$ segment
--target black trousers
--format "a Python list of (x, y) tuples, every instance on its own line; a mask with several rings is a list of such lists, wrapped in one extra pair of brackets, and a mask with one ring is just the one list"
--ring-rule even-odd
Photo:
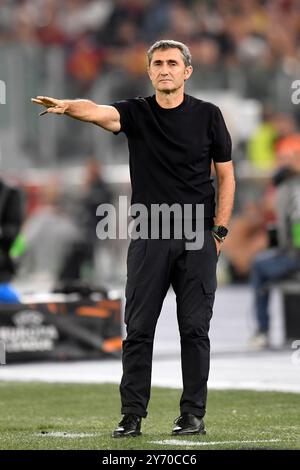
[(210, 357), (210, 344), (208, 334), (217, 283), (216, 278), (217, 250), (211, 230), (204, 230), (204, 247), (199, 250), (186, 250), (186, 240), (164, 239), (131, 240), (128, 251), (127, 262), (128, 275), (126, 289), (125, 321), (127, 328), (127, 336), (123, 343), (123, 374), (120, 386), (122, 414), (132, 413), (143, 417), (147, 417), (147, 408), (150, 396), (153, 344), (156, 325), (162, 307), (162, 303), (171, 284), (176, 294), (177, 316), (181, 341), (181, 360), (183, 384), (183, 391), (180, 402), (180, 413), (189, 412), (201, 417), (205, 415)]

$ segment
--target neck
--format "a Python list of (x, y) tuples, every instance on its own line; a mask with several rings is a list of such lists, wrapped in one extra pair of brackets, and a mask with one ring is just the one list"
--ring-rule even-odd
[(156, 100), (159, 105), (163, 108), (173, 108), (178, 106), (183, 102), (184, 98), (184, 91), (183, 86), (182, 88), (175, 90), (171, 92), (168, 92), (156, 90)]

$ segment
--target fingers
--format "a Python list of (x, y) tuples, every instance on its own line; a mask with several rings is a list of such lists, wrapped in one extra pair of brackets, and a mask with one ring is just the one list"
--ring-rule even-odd
[(217, 255), (219, 256), (220, 255), (221, 247), (221, 243), (219, 242), (214, 238), (216, 246)]
[(51, 97), (43, 96), (37, 96), (36, 98), (44, 102), (50, 102), (48, 103), (58, 104), (59, 100), (56, 99)]
[(55, 99), (50, 97), (40, 96), (35, 97), (37, 98), (30, 98), (33, 103), (41, 105), (47, 108), (47, 109), (39, 113), (39, 116), (42, 116), (48, 113), (59, 114), (64, 114), (65, 109), (66, 108), (62, 106), (63, 102), (60, 100)]
[(39, 116), (42, 116), (49, 113), (57, 114), (62, 115), (64, 113), (63, 109), (54, 107), (50, 107), (45, 110), (39, 113)]
[(49, 97), (43, 96), (37, 96), (36, 98), (32, 98), (31, 101), (35, 103), (44, 105), (45, 106), (51, 106), (59, 104), (59, 100)]
[(53, 107), (49, 107), (47, 111), (50, 113), (58, 114), (62, 114), (62, 112), (63, 112), (61, 108)]
[(44, 111), (42, 115), (46, 113), (50, 113), (57, 114), (61, 115), (64, 114), (64, 110), (63, 108), (53, 107), (49, 107), (48, 109)]
[(34, 103), (42, 105), (44, 104), (41, 100), (33, 98), (31, 98), (31, 101)]
[(39, 116), (42, 116), (49, 113), (58, 114), (63, 114), (62, 111), (62, 110), (52, 107), (50, 107), (45, 110), (39, 113)]

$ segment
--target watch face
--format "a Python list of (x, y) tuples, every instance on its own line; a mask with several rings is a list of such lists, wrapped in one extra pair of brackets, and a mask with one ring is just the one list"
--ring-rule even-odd
[(228, 233), (228, 229), (226, 227), (222, 226), (218, 226), (216, 230), (215, 231), (216, 234), (220, 237), (226, 237), (227, 233)]

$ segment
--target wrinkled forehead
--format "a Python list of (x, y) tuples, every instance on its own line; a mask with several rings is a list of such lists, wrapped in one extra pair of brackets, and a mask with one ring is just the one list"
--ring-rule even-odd
[(184, 63), (184, 61), (182, 53), (178, 48), (170, 48), (166, 49), (158, 49), (153, 52), (152, 60), (151, 62), (158, 60), (162, 61), (166, 61), (175, 60), (180, 63)]

